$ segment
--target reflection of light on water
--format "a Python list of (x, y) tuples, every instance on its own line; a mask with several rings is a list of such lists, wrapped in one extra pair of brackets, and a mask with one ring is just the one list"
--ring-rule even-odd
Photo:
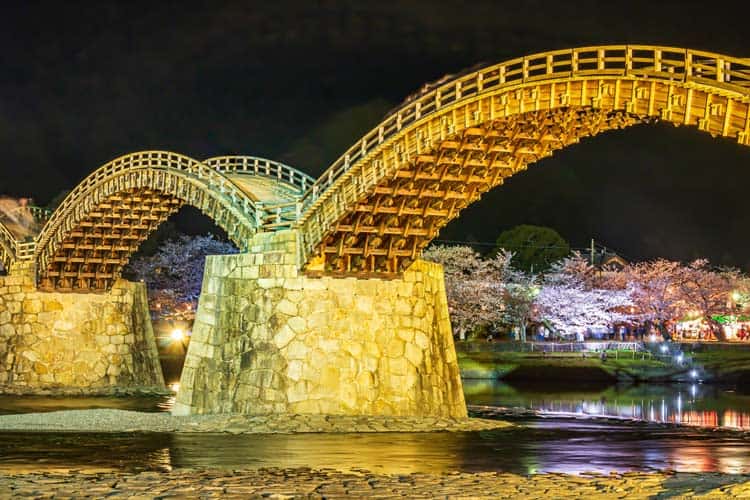
[(660, 423), (668, 423), (707, 427), (726, 427), (750, 430), (750, 399), (744, 396), (732, 396), (732, 401), (727, 401), (724, 395), (725, 391), (696, 383), (669, 385), (649, 384), (641, 386), (618, 386), (605, 389), (575, 391), (566, 397), (566, 391), (556, 392), (554, 388), (543, 387), (537, 388), (517, 387), (501, 383), (497, 384), (491, 399), (487, 397), (493, 390), (485, 380), (477, 384), (465, 380), (468, 403), (494, 406), (524, 408), (553, 415), (584, 416), (628, 419)]
[(699, 411), (691, 410), (683, 413), (683, 424), (694, 426), (715, 427), (719, 425), (718, 413), (715, 411)]
[[(686, 472), (712, 472), (717, 470), (717, 462), (716, 455), (710, 448), (702, 446), (680, 446), (672, 450), (670, 454), (670, 461), (679, 465), (680, 470)], [(721, 469), (724, 472), (728, 472)]]
[(171, 471), (172, 469), (170, 448), (164, 447), (148, 453), (144, 458), (146, 463), (153, 468), (155, 468), (164, 471)]
[[(176, 468), (194, 468), (219, 464), (227, 468), (265, 467), (293, 468), (314, 466), (319, 469), (329, 468), (343, 471), (364, 470), (388, 474), (428, 473), (434, 474), (447, 473), (471, 467), (465, 460), (473, 456), (480, 463), (491, 461), (492, 457), (478, 457), (471, 450), (483, 440), (475, 433), (442, 433), (368, 433), (356, 434), (314, 433), (290, 435), (276, 434), (260, 435), (217, 436), (183, 433), (177, 433), (171, 436), (171, 447), (180, 451), (173, 454), (171, 465)], [(523, 469), (536, 467), (533, 455)]]
[(733, 456), (727, 456), (722, 453), (718, 453), (719, 470), (725, 473), (735, 474), (739, 474), (744, 473), (745, 469), (745, 465), (743, 461)]
[(745, 413), (741, 413), (733, 410), (725, 410), (723, 417), (723, 425), (727, 427), (735, 428), (740, 429), (750, 429), (750, 414)]

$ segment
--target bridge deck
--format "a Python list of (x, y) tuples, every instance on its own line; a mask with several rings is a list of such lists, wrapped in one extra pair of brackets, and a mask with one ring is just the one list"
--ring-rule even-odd
[(261, 202), (265, 204), (276, 204), (289, 202), (293, 202), (302, 195), (301, 191), (297, 188), (289, 184), (280, 182), (276, 179), (262, 176), (237, 173), (233, 173), (225, 175), (255, 202)]

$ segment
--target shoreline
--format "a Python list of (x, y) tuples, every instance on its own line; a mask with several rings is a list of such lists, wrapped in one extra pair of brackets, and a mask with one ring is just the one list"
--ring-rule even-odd
[(501, 420), (474, 418), (459, 419), (430, 417), (366, 416), (276, 414), (272, 415), (255, 415), (233, 414), (175, 416), (165, 412), (142, 412), (112, 409), (89, 409), (0, 415), (0, 432), (55, 432), (78, 433), (96, 432), (107, 433), (140, 432), (215, 433), (250, 434), (342, 433), (403, 432), (466, 432), (515, 428), (515, 425)]
[(746, 439), (750, 438), (750, 429), (745, 429), (724, 426), (708, 427), (672, 422), (662, 422), (610, 415), (576, 414), (578, 413), (544, 411), (518, 407), (499, 407), (484, 405), (468, 405), (469, 412), (477, 415), (478, 418), (501, 419), (508, 419), (511, 423), (515, 419), (533, 418), (544, 419), (585, 420), (603, 422), (616, 422), (622, 424), (645, 426), (663, 429), (684, 429), (714, 435), (718, 433), (726, 433), (742, 437)]
[(506, 346), (480, 343), (455, 345), (462, 379), (517, 381), (553, 380), (572, 383), (582, 380), (605, 383), (692, 383), (697, 382), (720, 385), (745, 383), (750, 381), (750, 350), (733, 348), (708, 350), (684, 353), (689, 362), (681, 365), (670, 363), (641, 354), (634, 356), (630, 353), (611, 355), (604, 360), (594, 353), (566, 353), (521, 352), (497, 349)]
[(359, 470), (344, 472), (327, 469), (295, 468), (267, 468), (226, 471), (213, 469), (182, 469), (159, 472), (154, 471), (134, 473), (115, 472), (97, 473), (76, 471), (48, 473), (11, 473), (0, 476), (0, 496), (67, 497), (111, 497), (115, 498), (177, 496), (208, 498), (315, 497), (327, 498), (344, 496), (369, 497), (401, 496), (412, 497), (533, 498), (556, 497), (629, 498), (670, 498), (693, 495), (714, 498), (750, 496), (750, 476), (716, 473), (691, 473), (639, 472), (603, 474), (536, 474), (526, 475), (492, 472), (429, 474), (420, 473), (388, 474)]

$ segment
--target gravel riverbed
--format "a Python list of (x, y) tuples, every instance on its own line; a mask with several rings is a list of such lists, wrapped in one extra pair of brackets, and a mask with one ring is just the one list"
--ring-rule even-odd
[(110, 409), (89, 409), (7, 415), (0, 416), (0, 431), (94, 432), (226, 432), (238, 434), (247, 433), (299, 433), (322, 432), (340, 433), (349, 432), (425, 432), (438, 431), (461, 432), (509, 428), (513, 425), (503, 421), (476, 418), (458, 419), (423, 417), (336, 416), (330, 415), (248, 415), (236, 414), (173, 416), (167, 413), (152, 413)]
[(0, 497), (71, 498), (172, 498), (289, 498), (388, 497), (431, 498), (437, 497), (534, 499), (541, 498), (747, 498), (750, 494), (750, 475), (636, 473), (593, 475), (542, 474), (527, 476), (505, 473), (403, 474), (399, 475), (379, 474), (366, 471), (343, 472), (297, 468), (225, 471), (207, 470), (179, 470), (166, 472), (116, 473), (89, 473), (74, 471), (59, 473), (11, 474), (0, 476)]

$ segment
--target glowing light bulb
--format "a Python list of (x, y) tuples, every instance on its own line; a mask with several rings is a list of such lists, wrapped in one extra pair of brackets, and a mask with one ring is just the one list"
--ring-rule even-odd
[(668, 351), (668, 347), (666, 345), (662, 345), (661, 347), (660, 345), (660, 349), (662, 353), (666, 353)]
[(680, 354), (677, 356), (677, 360), (680, 364), (683, 361), (684, 357), (682, 354)]
[(179, 383), (171, 383), (169, 387), (172, 391), (177, 392), (179, 391), (180, 385)]
[(170, 335), (173, 340), (176, 341), (182, 341), (184, 337), (184, 333), (181, 329), (177, 328), (172, 331)]
[(694, 370), (691, 370), (690, 374), (692, 378), (696, 378), (698, 377), (698, 373), (697, 370), (693, 369)]

